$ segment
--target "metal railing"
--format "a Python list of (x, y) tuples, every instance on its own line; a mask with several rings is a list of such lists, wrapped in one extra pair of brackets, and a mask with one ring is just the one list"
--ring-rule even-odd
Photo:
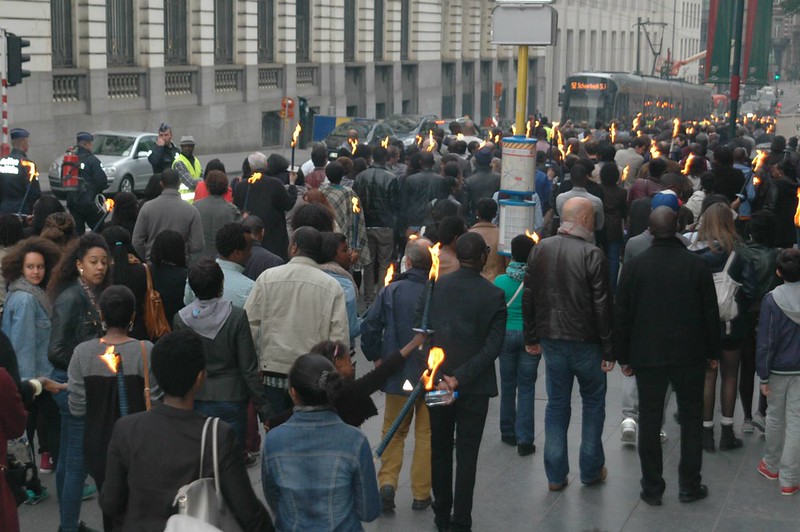
[(258, 87), (260, 90), (269, 89), (275, 89), (280, 88), (281, 82), (282, 68), (259, 68), (258, 73)]
[(134, 72), (123, 72), (119, 73), (109, 73), (107, 79), (108, 95), (109, 99), (120, 99), (141, 97), (144, 94), (142, 90), (143, 84), (144, 73)]
[(296, 83), (297, 87), (312, 87), (317, 85), (319, 68), (315, 66), (304, 66), (302, 67), (297, 67), (296, 76)]
[(190, 95), (196, 93), (195, 86), (196, 72), (184, 70), (170, 71), (165, 71), (165, 94), (171, 96)]
[(234, 69), (215, 70), (215, 92), (235, 92), (241, 90), (241, 70)]
[(72, 102), (81, 101), (83, 94), (82, 86), (85, 80), (85, 74), (74, 74), (64, 75), (54, 74), (52, 79), (53, 99), (54, 102)]

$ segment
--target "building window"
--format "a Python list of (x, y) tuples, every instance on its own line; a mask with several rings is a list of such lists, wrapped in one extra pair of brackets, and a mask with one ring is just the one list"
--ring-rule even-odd
[(374, 61), (382, 61), (384, 57), (384, 0), (374, 0)]
[(258, 9), (257, 13), (258, 27), (258, 59), (260, 63), (269, 63), (274, 61), (274, 19), (275, 15), (274, 0), (258, 0)]
[(129, 66), (134, 65), (134, 13), (132, 0), (108, 0), (106, 4), (107, 46), (108, 66)]
[(164, 32), (165, 64), (170, 65), (180, 65), (187, 64), (188, 60), (187, 51), (187, 15), (186, 0), (165, 0), (164, 5)]
[(296, 48), (297, 62), (310, 62), (310, 0), (297, 0), (296, 9), (296, 25), (297, 23)]
[(408, 60), (410, 56), (410, 33), (411, 11), (411, 0), (401, 0), (401, 60)]
[(75, 63), (73, 49), (73, 35), (72, 0), (51, 0), (51, 26), (52, 68), (67, 68), (76, 67)]
[(234, 26), (233, 0), (215, 0), (215, 7), (214, 26), (215, 36), (214, 40), (215, 44), (215, 64), (233, 64), (234, 46), (233, 30)]
[(355, 0), (344, 0), (344, 57), (345, 61), (355, 61), (356, 49), (356, 4)]

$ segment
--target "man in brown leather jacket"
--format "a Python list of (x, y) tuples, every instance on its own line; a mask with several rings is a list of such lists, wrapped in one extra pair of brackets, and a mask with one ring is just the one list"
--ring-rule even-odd
[(534, 356), (544, 354), (546, 361), (548, 403), (545, 416), (545, 467), (551, 492), (566, 488), (569, 469), (567, 446), (567, 435), (571, 410), (570, 406), (573, 381), (577, 378), (583, 403), (580, 458), (581, 482), (588, 486), (603, 482), (607, 474), (601, 438), (605, 416), (606, 373), (615, 367), (612, 349), (612, 302), (608, 279), (608, 266), (603, 252), (592, 243), (595, 217), (592, 203), (585, 198), (573, 197), (565, 203), (562, 210), (562, 223), (556, 236), (541, 241), (530, 255), (524, 282), (523, 303), (524, 331), (527, 351)]

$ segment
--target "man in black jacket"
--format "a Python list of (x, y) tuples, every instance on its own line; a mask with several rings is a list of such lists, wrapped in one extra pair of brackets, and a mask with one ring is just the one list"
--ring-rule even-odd
[(369, 249), (372, 262), (364, 265), (364, 297), (367, 307), (371, 304), (375, 296), (376, 278), (375, 265), (377, 261), (377, 277), (378, 283), (384, 279), (391, 259), (394, 247), (393, 230), (395, 222), (395, 213), (398, 207), (399, 195), (399, 183), (395, 175), (385, 169), (387, 150), (379, 146), (374, 149), (372, 155), (373, 163), (370, 168), (362, 172), (356, 178), (352, 188), (361, 200), (366, 222)]
[(490, 166), (494, 155), (494, 148), (489, 146), (485, 146), (475, 152), (473, 157), (475, 161), (475, 169), (466, 180), (466, 191), (469, 214), (472, 220), (477, 216), (477, 205), (480, 200), (486, 198), (492, 198), (495, 192), (499, 191), (501, 180), (500, 175), (492, 171)]
[(445, 188), (443, 179), (440, 175), (433, 172), (434, 162), (433, 154), (426, 152), (420, 152), (420, 160), (421, 171), (406, 178), (402, 183), (401, 190), (403, 215), (405, 219), (405, 226), (416, 230), (423, 226), (429, 226), (432, 222), (431, 211), (434, 200), (444, 199), (448, 192)]
[(164, 169), (172, 168), (172, 165), (180, 151), (172, 142), (172, 131), (170, 126), (166, 123), (162, 123), (159, 128), (157, 141), (155, 146), (148, 157), (148, 160), (152, 166), (154, 175), (160, 175)]
[(580, 461), (581, 482), (586, 485), (594, 485), (605, 480), (607, 473), (602, 443), (602, 434), (605, 415), (606, 374), (614, 367), (612, 351), (612, 303), (606, 259), (602, 251), (593, 244), (595, 213), (592, 202), (582, 197), (572, 197), (562, 206), (562, 224), (556, 236), (542, 240), (534, 249), (529, 258), (524, 284), (523, 301), (524, 334), (528, 353), (535, 356), (545, 354), (548, 399), (545, 418), (545, 468), (551, 492), (566, 488), (569, 469), (567, 449), (567, 434), (571, 412), (572, 384), (577, 377), (583, 404)]
[(704, 382), (707, 364), (716, 368), (720, 355), (719, 316), (715, 289), (710, 269), (700, 257), (688, 251), (676, 235), (676, 213), (667, 207), (657, 207), (650, 216), (650, 231), (655, 239), (652, 246), (626, 264), (618, 290), (615, 313), (615, 347), (624, 375), (636, 375), (639, 400), (639, 435), (638, 450), (642, 469), (641, 498), (650, 505), (660, 505), (665, 486), (662, 474), (663, 468), (660, 435), (667, 386), (671, 383), (676, 394), (681, 425), (681, 457), (679, 467), (679, 498), (681, 502), (690, 502), (707, 497), (707, 487), (701, 483), (702, 447), (702, 414)]
[[(452, 405), (431, 408), (432, 483), (434, 498), (435, 521), (439, 530), (462, 531), (471, 530), (471, 516), (477, 461), (490, 398), (498, 395), (494, 360), (499, 356), (504, 338), (507, 314), (504, 293), (480, 275), (490, 250), (483, 239), (478, 233), (465, 233), (457, 241), (456, 250), (461, 269), (439, 279), (436, 284), (430, 310), (430, 328), (434, 330), (433, 344), (444, 349), (445, 358), (440, 370), (444, 377), (440, 389), (458, 390), (459, 396)], [(453, 462), (454, 432), (458, 442), (456, 453), (455, 497), (453, 493)]]
[(95, 202), (96, 195), (102, 193), (108, 185), (108, 178), (98, 158), (92, 153), (93, 143), (93, 135), (86, 132), (79, 132), (76, 137), (78, 149), (77, 154), (79, 158), (79, 183), (76, 191), (69, 192), (67, 199), (67, 206), (75, 221), (76, 233), (80, 235), (84, 234), (86, 224), (92, 229), (98, 223), (103, 214)]

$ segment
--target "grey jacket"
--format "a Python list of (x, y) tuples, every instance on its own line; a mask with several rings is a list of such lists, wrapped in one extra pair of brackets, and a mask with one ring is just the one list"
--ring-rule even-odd
[(160, 196), (145, 203), (139, 213), (134, 229), (132, 242), (137, 253), (141, 257), (149, 261), (152, 245), (157, 235), (164, 230), (174, 230), (182, 235), (186, 243), (187, 257), (202, 251), (204, 247), (204, 240), (202, 222), (198, 210), (192, 205), (182, 200), (177, 189), (164, 189)]
[(202, 224), (204, 239), (204, 245), (203, 250), (195, 255), (193, 259), (198, 260), (202, 258), (216, 258), (217, 252), (215, 241), (217, 233), (221, 227), (229, 223), (241, 221), (241, 214), (238, 208), (233, 204), (228, 202), (221, 196), (209, 196), (193, 204), (199, 213)]

